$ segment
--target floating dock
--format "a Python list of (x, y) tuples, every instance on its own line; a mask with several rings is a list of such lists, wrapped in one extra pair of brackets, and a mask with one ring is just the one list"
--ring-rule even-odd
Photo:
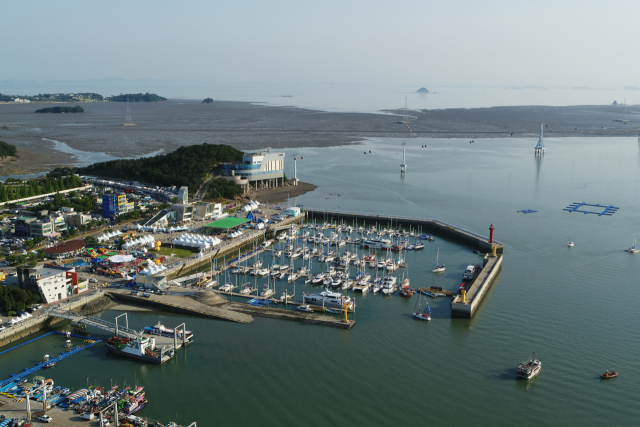
[[(88, 340), (89, 344), (82, 346), (76, 346), (62, 352), (59, 356), (50, 358), (45, 362), (40, 362), (31, 368), (27, 368), (19, 374), (13, 374), (7, 379), (0, 382), (0, 387), (1, 387), (15, 380), (28, 376), (41, 369), (46, 365), (50, 363), (55, 363), (82, 351), (100, 342), (102, 340), (79, 335), (71, 334), (71, 336)], [(56, 334), (66, 336), (66, 334), (61, 332), (53, 331), (36, 338), (3, 351), (1, 354), (15, 349), (43, 338), (52, 334)]]
[(502, 266), (503, 254), (489, 254), (485, 256), (482, 269), (470, 285), (469, 291), (460, 295), (456, 295), (451, 302), (451, 312), (453, 317), (458, 317), (471, 318), (477, 309), (486, 293), (495, 279)]

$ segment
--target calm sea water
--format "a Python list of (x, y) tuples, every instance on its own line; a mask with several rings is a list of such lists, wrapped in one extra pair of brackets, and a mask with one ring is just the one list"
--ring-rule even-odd
[[(592, 138), (584, 139), (546, 139), (547, 153), (543, 159), (533, 157), (534, 140), (424, 140), (413, 140), (407, 147), (408, 174), (400, 176), (401, 140), (374, 140), (363, 145), (320, 149), (298, 149), (298, 177), (320, 188), (290, 202), (312, 207), (441, 219), (485, 235), (493, 222), (497, 239), (505, 243), (503, 270), (472, 320), (450, 318), (449, 299), (430, 300), (434, 320), (422, 323), (410, 317), (416, 300), (378, 295), (357, 296), (356, 326), (349, 331), (260, 318), (247, 325), (157, 313), (129, 313), (129, 323), (138, 328), (161, 321), (169, 327), (185, 321), (196, 336), (194, 344), (164, 366), (152, 366), (112, 357), (98, 344), (46, 372), (59, 383), (79, 389), (89, 383), (108, 385), (113, 381), (144, 384), (151, 404), (140, 414), (159, 419), (222, 425), (383, 425), (430, 423), (449, 425), (634, 425), (638, 417), (639, 346), (635, 323), (640, 311), (636, 302), (640, 294), (637, 278), (640, 257), (623, 251), (632, 244), (633, 234), (640, 235), (640, 146), (636, 138)], [(413, 287), (435, 285), (456, 289), (465, 265), (481, 261), (468, 247), (439, 238), (422, 251), (406, 254)], [(64, 338), (49, 337), (2, 356), (0, 376), (5, 377), (39, 360), (44, 353), (58, 354)], [(535, 350), (543, 363), (543, 372), (531, 382), (515, 381), (513, 370)], [(574, 201), (620, 207), (611, 218), (562, 211)], [(441, 276), (431, 275), (430, 270), (437, 248), (448, 272)], [(620, 372), (620, 378), (602, 382), (597, 376), (609, 368)], [(296, 285), (297, 296), (315, 289)], [(100, 316), (111, 320), (120, 312), (108, 311)], [(531, 208), (539, 212), (525, 215), (516, 211)], [(278, 295), (289, 285), (277, 282)]]

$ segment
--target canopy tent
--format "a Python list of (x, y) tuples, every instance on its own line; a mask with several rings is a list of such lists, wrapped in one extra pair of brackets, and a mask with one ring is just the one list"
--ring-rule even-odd
[(157, 274), (163, 271), (167, 270), (167, 269), (164, 265), (158, 264), (160, 265), (152, 265), (147, 268), (144, 269), (140, 272), (141, 274), (149, 276)]
[(108, 233), (107, 233), (100, 236), (96, 238), (96, 241), (103, 242), (101, 241), (105, 241), (122, 234), (122, 232), (118, 231), (113, 231)]
[(134, 247), (132, 246), (142, 245), (155, 241), (154, 237), (149, 235), (147, 235), (138, 239), (132, 240), (127, 241), (122, 247), (125, 248)]
[(258, 201), (251, 201), (240, 210), (243, 212), (250, 212), (250, 211), (258, 209), (258, 208), (260, 204)]
[(184, 246), (202, 248), (208, 248), (220, 244), (221, 242), (218, 238), (210, 236), (196, 235), (186, 233), (181, 236), (177, 238), (172, 240), (172, 243), (177, 245)]
[(242, 231), (238, 230), (234, 232), (230, 234), (229, 233), (229, 237), (234, 238), (239, 236), (243, 234)]
[(185, 231), (189, 229), (189, 228), (185, 226), (178, 226), (176, 227), (171, 227), (167, 230), (170, 232), (172, 232)]
[(111, 256), (108, 260), (113, 263), (122, 263), (131, 262), (135, 260), (136, 259), (134, 256), (130, 255), (113, 255), (115, 256)]

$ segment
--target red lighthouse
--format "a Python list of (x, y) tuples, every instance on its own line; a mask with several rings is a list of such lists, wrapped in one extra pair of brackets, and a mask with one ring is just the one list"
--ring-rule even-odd
[(493, 237), (494, 227), (492, 223), (489, 229), (490, 230), (490, 234), (489, 243), (493, 243)]

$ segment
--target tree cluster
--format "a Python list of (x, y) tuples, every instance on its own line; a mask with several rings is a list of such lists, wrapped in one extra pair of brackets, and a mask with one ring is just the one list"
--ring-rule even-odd
[(104, 176), (122, 179), (139, 181), (160, 186), (187, 186), (192, 189), (198, 188), (211, 169), (224, 163), (236, 163), (242, 160), (243, 152), (227, 145), (205, 144), (180, 147), (176, 151), (163, 155), (159, 155), (152, 157), (133, 159), (121, 159), (97, 163), (81, 168), (77, 168), (77, 172), (82, 174)]
[(165, 101), (168, 99), (155, 94), (151, 94), (148, 92), (144, 94), (143, 93), (133, 94), (122, 94), (115, 96), (109, 98), (110, 101), (119, 102), (152, 102)]
[(2, 141), (0, 141), (0, 154), (4, 159), (8, 156), (16, 156), (17, 152), (16, 146), (7, 143)]
[(212, 103), (214, 102), (212, 98), (206, 98), (201, 102), (204, 103)]
[(22, 310), (31, 305), (41, 301), (41, 297), (35, 293), (12, 286), (0, 286), (0, 307), (8, 314), (17, 311)]
[(221, 178), (214, 178), (209, 181), (207, 191), (210, 197), (215, 200), (222, 199), (232, 199), (243, 194), (243, 190), (241, 186), (231, 181)]
[(84, 109), (80, 106), (76, 105), (75, 107), (67, 107), (69, 106), (64, 107), (58, 106), (39, 109), (34, 112), (37, 113), (83, 113)]
[(66, 177), (58, 176), (57, 178), (49, 177), (42, 181), (32, 180), (22, 185), (9, 185), (10, 177), (5, 184), (0, 183), (0, 201), (4, 202), (19, 199), (36, 196), (43, 194), (52, 193), (82, 186), (82, 182), (79, 177), (71, 175)]

